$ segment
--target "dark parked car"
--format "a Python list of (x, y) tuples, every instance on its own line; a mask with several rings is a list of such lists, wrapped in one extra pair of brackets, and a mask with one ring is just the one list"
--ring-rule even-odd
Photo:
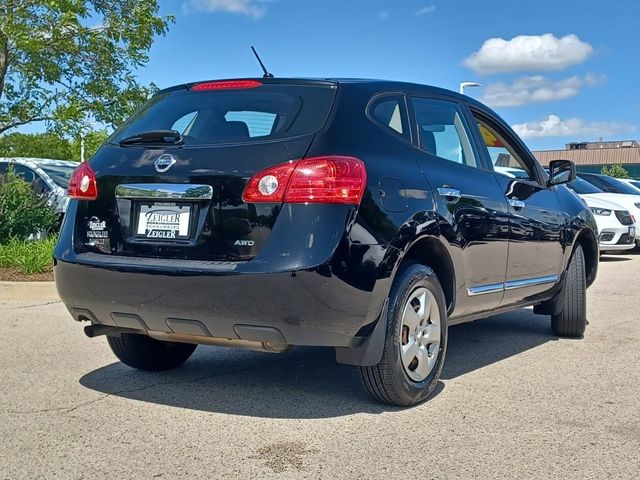
[[(297, 345), (335, 347), (337, 362), (359, 366), (364, 386), (375, 399), (394, 405), (412, 405), (425, 399), (436, 385), (445, 359), (448, 326), (527, 306), (550, 318), (555, 335), (582, 337), (586, 322), (585, 289), (595, 280), (598, 261), (597, 227), (587, 205), (561, 184), (576, 178), (573, 163), (562, 160), (551, 162), (549, 177), (515, 133), (491, 110), (471, 99), (443, 89), (407, 83), (363, 80), (314, 80), (265, 78), (203, 82), (177, 86), (159, 92), (115, 133), (90, 161), (77, 169), (69, 186), (71, 202), (55, 253), (55, 276), (59, 294), (76, 320), (90, 323), (84, 329), (89, 337), (105, 334), (114, 353), (123, 363), (141, 370), (165, 370), (184, 363), (199, 343), (280, 352)], [(497, 161), (501, 167), (522, 169), (520, 179), (493, 171)]]
[(579, 173), (578, 176), (606, 193), (612, 193), (634, 195), (640, 195), (637, 188), (616, 178), (605, 175), (592, 173)]

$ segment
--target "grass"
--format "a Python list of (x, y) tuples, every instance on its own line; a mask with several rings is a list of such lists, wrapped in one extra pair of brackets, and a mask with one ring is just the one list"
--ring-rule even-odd
[(16, 268), (26, 275), (42, 273), (51, 270), (53, 262), (52, 257), (53, 251), (57, 241), (57, 237), (53, 236), (45, 239), (28, 241), (12, 240), (5, 244), (0, 245), (0, 268)]

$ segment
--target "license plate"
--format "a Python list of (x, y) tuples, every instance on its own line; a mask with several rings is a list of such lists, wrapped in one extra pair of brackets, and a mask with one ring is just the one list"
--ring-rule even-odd
[(629, 230), (629, 236), (632, 238), (634, 238), (636, 234), (636, 230), (635, 227), (630, 227)]
[(137, 229), (137, 235), (149, 239), (169, 240), (176, 239), (184, 239), (189, 238), (189, 230), (191, 211), (190, 205), (177, 204), (173, 202), (155, 202), (148, 204), (140, 204)]

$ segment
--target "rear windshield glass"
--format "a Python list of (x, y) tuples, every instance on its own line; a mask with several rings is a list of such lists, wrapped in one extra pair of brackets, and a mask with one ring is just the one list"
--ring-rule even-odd
[(213, 91), (191, 91), (184, 89), (160, 93), (152, 98), (111, 137), (110, 142), (117, 143), (125, 138), (145, 132), (161, 130), (175, 130), (182, 134), (184, 145), (209, 145), (229, 143), (245, 143), (290, 137), (314, 133), (324, 125), (332, 106), (336, 88), (328, 85), (300, 85), (264, 84), (256, 88)]

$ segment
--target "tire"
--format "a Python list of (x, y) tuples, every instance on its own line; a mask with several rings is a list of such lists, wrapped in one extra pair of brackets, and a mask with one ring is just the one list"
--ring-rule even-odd
[(192, 354), (198, 345), (192, 344), (160, 341), (141, 334), (123, 334), (119, 336), (107, 336), (108, 343), (112, 351), (122, 363), (136, 369), (146, 371), (162, 371), (171, 369), (182, 365)]
[[(379, 402), (397, 406), (412, 406), (424, 401), (434, 389), (438, 382), (444, 362), (448, 337), (446, 303), (443, 291), (436, 275), (430, 268), (417, 264), (409, 264), (398, 273), (391, 289), (387, 311), (385, 344), (381, 360), (377, 365), (366, 367), (359, 367), (361, 380), (366, 391)], [(422, 315), (422, 322), (418, 323), (411, 321), (421, 317), (420, 312), (428, 308), (429, 314)], [(429, 331), (424, 335), (416, 333), (421, 328)], [(410, 324), (416, 326), (412, 337)], [(416, 318), (410, 314), (409, 308), (413, 308)], [(401, 348), (406, 350), (405, 356), (401, 355)], [(415, 350), (416, 356), (409, 362)], [(433, 327), (439, 322), (439, 328)]]
[(587, 322), (586, 313), (586, 279), (584, 253), (582, 248), (579, 244), (574, 251), (565, 275), (564, 288), (564, 306), (559, 314), (551, 316), (551, 327), (554, 334), (561, 337), (577, 338), (582, 337), (585, 331)]

